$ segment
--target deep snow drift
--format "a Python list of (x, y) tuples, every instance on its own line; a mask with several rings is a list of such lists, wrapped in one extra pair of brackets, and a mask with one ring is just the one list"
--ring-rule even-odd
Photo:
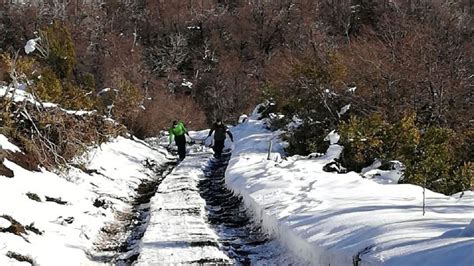
[[(245, 202), (263, 222), (265, 228), (279, 235), (281, 241), (296, 253), (317, 265), (350, 265), (355, 262), (360, 262), (364, 265), (474, 265), (474, 236), (472, 232), (474, 213), (474, 193), (470, 191), (449, 196), (427, 191), (427, 213), (422, 217), (422, 188), (418, 186), (392, 184), (383, 180), (367, 179), (356, 173), (341, 174), (324, 172), (322, 168), (340, 154), (342, 147), (336, 144), (331, 145), (326, 154), (312, 159), (296, 156), (282, 160), (280, 155), (284, 144), (278, 137), (280, 133), (268, 131), (262, 121), (254, 118), (242, 119), (243, 123), (231, 129), (235, 137), (236, 143), (226, 174), (226, 182), (228, 186), (243, 197)], [(273, 151), (268, 161), (267, 154), (270, 139), (273, 143)]]
[[(120, 137), (91, 150), (75, 162), (89, 173), (73, 168), (66, 174), (60, 175), (44, 170), (40, 172), (30, 172), (7, 160), (3, 163), (14, 172), (14, 178), (0, 177), (0, 216), (7, 215), (24, 226), (31, 225), (43, 234), (38, 234), (28, 229), (19, 235), (2, 231), (12, 224), (7, 220), (0, 217), (0, 265), (29, 265), (11, 258), (13, 253), (29, 257), (35, 265), (93, 265), (97, 263), (90, 260), (89, 255), (94, 255), (94, 247), (101, 244), (99, 237), (100, 228), (113, 221), (118, 212), (127, 213), (131, 208), (129, 201), (136, 194), (135, 190), (142, 180), (148, 180), (155, 177), (155, 173), (143, 165), (145, 161), (160, 164), (166, 162), (165, 152), (153, 149), (145, 143)], [(9, 142), (4, 136), (0, 134), (0, 146), (11, 151), (19, 151), (19, 149)]]

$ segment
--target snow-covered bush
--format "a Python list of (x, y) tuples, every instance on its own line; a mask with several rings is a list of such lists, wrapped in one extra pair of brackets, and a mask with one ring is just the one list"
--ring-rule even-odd
[[(34, 76), (30, 75), (30, 78), (24, 82), (29, 84), (28, 89), (41, 100), (60, 104), (64, 107), (74, 109), (91, 109), (95, 106), (93, 100), (90, 96), (95, 94), (89, 93), (95, 88), (90, 86), (91, 82), (85, 83), (88, 79), (81, 80), (71, 76), (76, 64), (76, 58), (74, 44), (70, 33), (67, 27), (59, 23), (54, 23), (39, 31), (39, 37), (28, 41), (25, 47), (28, 56), (20, 57), (23, 61), (27, 60), (31, 61), (30, 65), (34, 65)], [(21, 73), (28, 73), (25, 70), (20, 68)]]
[(289, 68), (288, 79), (279, 84), (266, 83), (263, 89), (265, 97), (273, 99), (274, 104), (267, 109), (266, 113), (272, 112), (283, 114), (282, 118), (277, 119), (273, 119), (272, 128), (284, 128), (296, 116), (300, 121), (299, 126), (288, 131), (285, 135), (285, 139), (288, 143), (287, 151), (291, 154), (299, 154), (306, 155), (315, 152), (325, 152), (329, 144), (324, 139), (336, 126), (341, 118), (338, 112), (341, 107), (345, 105), (342, 97), (333, 90), (334, 86), (339, 83), (340, 79), (344, 72), (335, 56), (330, 53), (322, 53), (315, 58), (305, 59), (292, 64)]
[(305, 155), (316, 152), (325, 152), (329, 146), (329, 142), (324, 140), (325, 136), (329, 133), (325, 126), (321, 124), (317, 123), (310, 123), (306, 122), (308, 123), (304, 123), (297, 128), (285, 134), (284, 138), (289, 144), (286, 150), (291, 154), (301, 154)]
[(385, 163), (391, 160), (399, 160), (404, 164), (405, 170), (401, 182), (424, 186), (435, 191), (450, 195), (470, 188), (472, 180), (472, 164), (469, 160), (469, 150), (466, 137), (450, 129), (434, 126), (423, 129), (416, 124), (416, 114), (406, 114), (402, 120), (392, 125), (386, 121), (378, 114), (374, 114), (366, 118), (353, 116), (349, 121), (340, 124), (339, 131), (341, 138), (340, 144), (344, 146), (342, 157), (343, 164), (350, 170), (361, 171), (362, 168), (370, 165), (377, 159)]

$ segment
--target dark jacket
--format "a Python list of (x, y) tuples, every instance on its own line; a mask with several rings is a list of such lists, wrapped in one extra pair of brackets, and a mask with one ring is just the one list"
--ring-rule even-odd
[(223, 124), (219, 125), (216, 123), (214, 123), (210, 131), (208, 136), (211, 136), (214, 131), (214, 139), (217, 141), (222, 141), (226, 139), (226, 134), (228, 134), (232, 142), (233, 140), (233, 136), (229, 129)]

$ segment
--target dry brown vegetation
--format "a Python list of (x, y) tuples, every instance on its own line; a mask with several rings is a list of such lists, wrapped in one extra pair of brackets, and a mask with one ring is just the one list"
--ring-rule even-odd
[[(28, 102), (12, 103), (9, 112), (2, 112), (2, 116), (0, 133), (10, 137), (8, 139), (24, 149), (25, 153), (6, 151), (2, 151), (2, 160), (5, 158), (31, 171), (38, 171), (38, 165), (51, 169), (65, 164), (71, 161), (71, 159), (85, 151), (88, 147), (99, 144), (108, 140), (112, 137), (126, 134), (126, 128), (122, 125), (109, 120), (105, 120), (102, 116), (95, 113), (80, 115), (70, 114), (58, 108), (46, 108), (32, 104)], [(3, 99), (0, 103), (4, 107), (7, 100)], [(9, 170), (2, 165), (5, 171)]]
[[(323, 150), (327, 145), (322, 139), (326, 133), (344, 123), (347, 134), (365, 125), (393, 125), (414, 116), (414, 132), (421, 134), (414, 146), (407, 142), (411, 155), (397, 151), (392, 146), (397, 144), (386, 139), (384, 145), (368, 147), (364, 152), (357, 146), (343, 158), (349, 168), (359, 168), (371, 162), (375, 155), (359, 156), (382, 148), (380, 156), (400, 158), (421, 158), (418, 153), (447, 146), (455, 138), (461, 142), (453, 151), (445, 152), (456, 156), (436, 159), (451, 165), (448, 169), (428, 169), (413, 176), (445, 171), (435, 182), (460, 173), (470, 179), (474, 149), (472, 142), (472, 103), (473, 9), (471, 1), (411, 0), (331, 0), (231, 1), (211, 0), (189, 1), (71, 1), (2, 6), (0, 51), (11, 59), (28, 39), (35, 37), (34, 32), (49, 38), (49, 56), (18, 54), (28, 76), (27, 65), (45, 76), (45, 80), (36, 82), (36, 91), (40, 98), (55, 100), (66, 107), (94, 109), (123, 123), (134, 133), (142, 137), (155, 135), (175, 119), (181, 119), (192, 128), (199, 128), (219, 117), (229, 121), (248, 111), (264, 99), (272, 99), (276, 104), (274, 110), (290, 118), (297, 116), (304, 121), (303, 127), (289, 134), (290, 152), (305, 154)], [(12, 77), (5, 63), (0, 69), (10, 82)], [(338, 115), (340, 108), (350, 102), (349, 113)], [(437, 140), (427, 132), (438, 132), (446, 138)], [(417, 162), (412, 165), (429, 164), (431, 157), (422, 162)], [(389, 133), (363, 131), (374, 136)], [(112, 88), (108, 93), (98, 95), (104, 88)], [(192, 86), (182, 85), (185, 80), (191, 82)], [(347, 90), (356, 86), (355, 94)], [(420, 183), (417, 177), (409, 182)]]
[[(140, 92), (129, 118), (118, 115), (121, 121), (149, 120), (152, 111), (141, 112), (140, 105), (147, 106), (163, 105), (162, 98), (174, 97), (185, 100), (174, 107), (153, 108), (157, 128), (140, 129), (141, 134), (151, 135), (174, 119), (192, 120), (194, 126), (202, 128), (205, 114), (208, 122), (219, 116), (230, 119), (248, 110), (261, 100), (262, 85), (286, 86), (295, 67), (304, 63), (314, 64), (310, 59), (319, 58), (318, 67), (328, 68), (331, 90), (340, 91), (353, 85), (359, 88), (357, 105), (385, 112), (384, 108), (413, 109), (417, 111), (430, 105), (435, 116), (442, 122), (457, 126), (469, 106), (465, 100), (469, 93), (472, 51), (472, 5), (467, 1), (389, 1), (355, 0), (340, 1), (324, 0), (315, 1), (299, 0), (265, 1), (119, 1), (105, 0), (98, 4), (80, 1), (21, 5), (4, 5), (1, 25), (6, 31), (0, 39), (0, 50), (13, 53), (38, 31), (44, 36), (70, 35), (71, 43), (63, 47), (74, 47), (72, 51), (62, 48), (42, 61), (50, 62), (48, 68), (40, 72), (55, 70), (58, 79), (74, 91), (98, 92), (105, 88), (114, 88), (120, 92), (123, 82), (128, 82)], [(66, 55), (69, 59), (64, 62), (56, 60), (55, 54)], [(181, 112), (160, 112), (165, 109), (179, 109), (186, 102)], [(184, 79), (193, 83), (192, 89), (181, 85)], [(195, 110), (200, 108), (199, 115), (184, 110)], [(51, 46), (64, 42), (50, 40)], [(65, 79), (72, 67), (72, 77)], [(48, 26), (54, 20), (53, 28)], [(367, 113), (374, 110), (360, 110)]]

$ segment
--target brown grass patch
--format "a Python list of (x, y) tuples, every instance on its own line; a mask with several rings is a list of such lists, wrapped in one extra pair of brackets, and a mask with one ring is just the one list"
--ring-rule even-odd
[(0, 164), (0, 175), (10, 178), (13, 178), (14, 176), (14, 175), (13, 171), (4, 165), (2, 161)]
[(11, 161), (25, 169), (29, 171), (33, 171), (38, 172), (41, 170), (38, 168), (39, 162), (32, 154), (27, 154), (19, 152), (7, 152), (6, 158)]
[(0, 232), (3, 233), (11, 233), (19, 236), (26, 233), (25, 227), (17, 221), (10, 216), (8, 215), (1, 215), (0, 218), (2, 218), (9, 221), (12, 224), (7, 228), (0, 228)]

